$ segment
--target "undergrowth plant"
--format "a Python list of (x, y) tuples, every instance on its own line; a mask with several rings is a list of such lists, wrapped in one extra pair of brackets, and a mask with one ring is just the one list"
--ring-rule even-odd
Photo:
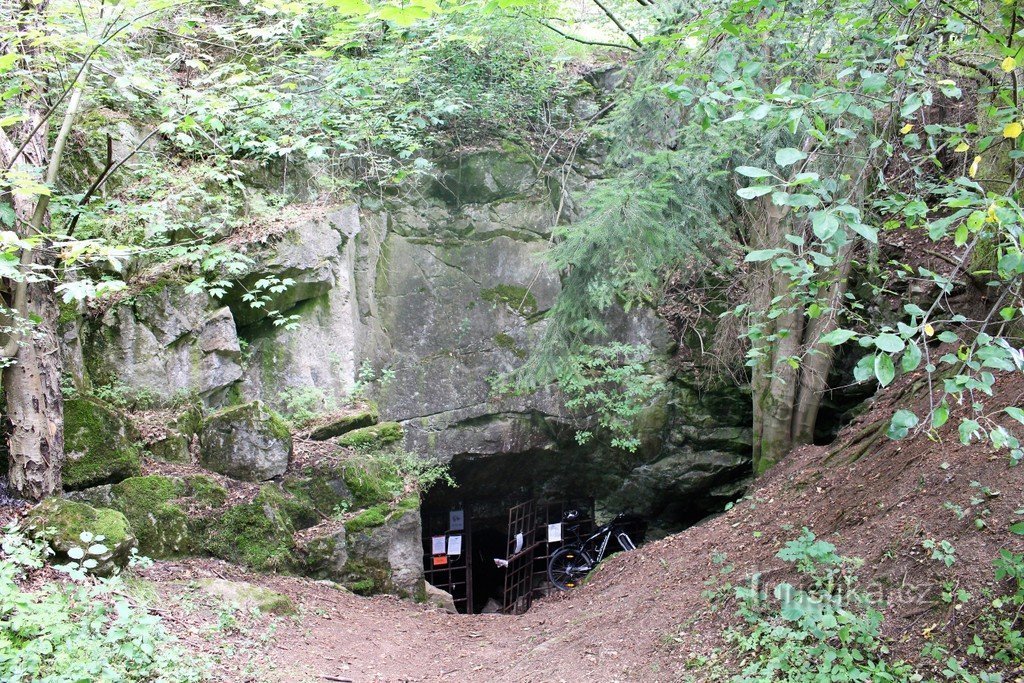
[(201, 672), (193, 667), (161, 625), (159, 618), (148, 614), (125, 597), (122, 578), (98, 579), (90, 577), (91, 555), (101, 551), (101, 542), (91, 536), (83, 540), (84, 548), (71, 548), (72, 562), (64, 568), (71, 582), (29, 582), (32, 573), (40, 569), (50, 551), (44, 539), (30, 539), (14, 524), (4, 527), (0, 548), (3, 560), (0, 564), (0, 679), (9, 683), (102, 681), (106, 683), (185, 683), (203, 680)]
[(766, 681), (785, 681), (793, 683), (820, 683), (824, 681), (908, 681), (913, 672), (909, 664), (891, 660), (889, 650), (881, 635), (882, 615), (857, 588), (857, 577), (851, 573), (861, 561), (837, 555), (834, 545), (817, 538), (805, 528), (799, 538), (787, 544), (776, 556), (794, 565), (800, 576), (808, 585), (804, 589), (784, 582), (774, 587), (772, 601), (758, 588), (739, 586), (735, 591), (744, 625), (727, 632), (727, 638), (744, 659), (743, 671), (730, 679), (735, 683), (762, 683)]

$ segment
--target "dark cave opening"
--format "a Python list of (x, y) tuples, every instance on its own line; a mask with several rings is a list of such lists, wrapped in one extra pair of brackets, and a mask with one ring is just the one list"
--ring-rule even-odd
[[(492, 613), (512, 610), (517, 606), (511, 603), (520, 596), (510, 589), (513, 572), (522, 575), (521, 583), (533, 594), (544, 587), (548, 554), (561, 543), (549, 543), (548, 524), (560, 523), (564, 511), (571, 509), (584, 510), (587, 520), (592, 520), (593, 502), (574, 467), (580, 461), (563, 453), (551, 451), (532, 451), (512, 454), (455, 456), (451, 462), (450, 475), (456, 486), (439, 484), (423, 495), (421, 508), (425, 576), (431, 584), (451, 594), (458, 611), (471, 614)], [(516, 526), (512, 510), (528, 503), (533, 516), (524, 525)], [(516, 553), (516, 532), (524, 533), (524, 547), (520, 554)], [(500, 562), (512, 559), (512, 565), (500, 567)]]

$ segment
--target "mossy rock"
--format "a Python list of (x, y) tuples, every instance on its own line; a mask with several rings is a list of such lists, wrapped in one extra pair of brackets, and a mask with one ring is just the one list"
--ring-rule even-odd
[(196, 582), (200, 590), (223, 601), (230, 606), (246, 610), (254, 608), (265, 614), (284, 615), (291, 615), (297, 612), (295, 605), (288, 596), (266, 588), (249, 583), (218, 579), (203, 579)]
[(113, 486), (111, 490), (111, 506), (124, 513), (137, 537), (140, 553), (153, 558), (170, 558), (188, 554), (192, 548), (188, 517), (184, 511), (174, 500), (184, 495), (186, 488), (183, 480), (157, 475), (129, 478)]
[(353, 501), (353, 496), (346, 482), (344, 467), (312, 466), (303, 469), (302, 473), (286, 477), (284, 484), (285, 489), (297, 497), (306, 500), (321, 516), (333, 516), (339, 508)]
[(281, 416), (259, 401), (255, 401), (221, 410), (209, 416), (204, 423), (200, 437), (201, 449), (200, 459), (204, 466), (213, 471), (238, 479), (250, 481), (263, 481), (285, 474), (292, 452), (292, 438), (287, 424)]
[(338, 443), (342, 446), (367, 450), (384, 447), (402, 440), (404, 436), (402, 426), (396, 422), (384, 422), (378, 424), (350, 431), (339, 438)]
[(376, 406), (371, 406), (363, 410), (351, 414), (338, 417), (330, 422), (312, 431), (308, 438), (319, 441), (326, 440), (355, 430), (372, 426), (379, 422), (379, 413)]
[(351, 534), (359, 533), (371, 528), (379, 527), (385, 524), (391, 512), (391, 507), (386, 502), (367, 509), (361, 512), (351, 519), (345, 522), (346, 533)]
[(264, 485), (252, 502), (231, 507), (218, 517), (210, 522), (206, 546), (210, 553), (222, 559), (262, 570), (275, 571), (286, 570), (295, 564), (293, 537), (294, 527), (286, 509), (286, 498), (275, 485)]
[(111, 407), (96, 399), (89, 397), (79, 397), (66, 400), (64, 404), (65, 449), (67, 456), (62, 468), (63, 487), (68, 490), (77, 490), (105, 484), (112, 484), (141, 473), (140, 449), (133, 443), (134, 431), (126, 419)]
[(128, 520), (121, 512), (107, 508), (95, 508), (84, 503), (55, 497), (46, 500), (27, 513), (25, 526), (33, 536), (45, 534), (58, 562), (68, 562), (68, 552), (71, 548), (85, 546), (80, 537), (84, 531), (103, 538), (101, 543), (109, 549), (105, 554), (89, 556), (100, 563), (92, 572), (101, 576), (107, 576), (126, 566), (137, 543)]
[(206, 508), (218, 508), (224, 505), (227, 500), (228, 494), (227, 489), (210, 476), (204, 475), (192, 475), (185, 478), (185, 482), (188, 496)]
[(391, 582), (391, 569), (386, 563), (368, 559), (352, 559), (345, 564), (342, 585), (357, 594), (366, 596), (392, 592), (394, 588)]
[(385, 459), (368, 457), (363, 460), (348, 463), (345, 468), (344, 475), (345, 484), (351, 492), (356, 507), (365, 507), (391, 501), (403, 491), (405, 483), (400, 473), (393, 463)]
[(348, 559), (346, 536), (346, 530), (343, 525), (331, 529), (323, 534), (306, 539), (297, 547), (296, 552), (302, 563), (302, 573), (307, 576), (338, 581), (344, 581), (345, 576), (344, 569)]
[(164, 437), (146, 445), (146, 449), (155, 460), (172, 463), (187, 464), (191, 461), (190, 444), (189, 439), (183, 435), (171, 432)]

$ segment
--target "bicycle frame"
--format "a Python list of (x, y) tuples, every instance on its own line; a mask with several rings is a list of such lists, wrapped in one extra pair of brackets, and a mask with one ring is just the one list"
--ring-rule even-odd
[[(590, 562), (592, 568), (603, 560), (611, 538), (616, 530), (617, 525), (613, 524), (607, 524), (600, 528), (593, 534), (583, 541), (579, 542), (578, 546)], [(624, 530), (620, 530), (616, 537), (622, 547), (626, 550), (632, 550), (636, 548), (635, 544)], [(600, 540), (600, 546), (597, 550), (595, 558), (591, 558), (588, 551), (590, 547), (595, 546), (599, 538)]]

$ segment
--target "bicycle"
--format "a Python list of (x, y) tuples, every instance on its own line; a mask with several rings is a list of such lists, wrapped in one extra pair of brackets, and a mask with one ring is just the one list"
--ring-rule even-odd
[[(586, 539), (580, 540), (578, 536), (576, 542), (562, 547), (553, 553), (548, 564), (548, 580), (559, 590), (568, 590), (576, 586), (579, 580), (591, 571), (605, 558), (610, 541), (614, 537), (622, 549), (626, 551), (635, 550), (636, 546), (626, 531), (627, 514), (619, 514), (610, 522), (602, 526)], [(578, 512), (571, 511), (565, 515), (565, 521), (570, 522), (578, 518)], [(579, 529), (578, 525), (569, 529), (570, 533)]]

